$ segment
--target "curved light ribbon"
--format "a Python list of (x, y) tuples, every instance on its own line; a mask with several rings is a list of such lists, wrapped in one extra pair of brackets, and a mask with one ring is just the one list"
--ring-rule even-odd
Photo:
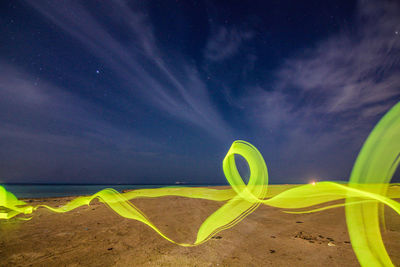
[[(307, 208), (316, 205), (346, 198), (345, 204), (334, 204), (307, 211), (284, 211), (291, 213), (303, 213), (320, 211), (345, 205), (346, 211), (346, 219), (353, 248), (359, 261), (362, 266), (393, 266), (383, 244), (379, 226), (379, 219), (383, 220), (383, 204), (389, 206), (400, 215), (400, 204), (392, 199), (400, 197), (400, 186), (395, 184), (389, 187), (390, 180), (400, 161), (400, 103), (388, 112), (371, 133), (359, 155), (352, 172), (349, 185), (331, 182), (319, 182), (315, 184), (299, 185), (276, 185), (268, 186), (268, 173), (266, 164), (260, 152), (252, 145), (244, 141), (234, 141), (223, 161), (223, 171), (232, 188), (221, 190), (205, 188), (175, 187), (136, 190), (120, 194), (113, 189), (105, 189), (91, 196), (78, 197), (69, 202), (65, 206), (57, 208), (46, 205), (31, 206), (19, 200), (11, 193), (0, 186), (0, 219), (9, 219), (19, 214), (31, 214), (40, 207), (44, 207), (55, 212), (62, 213), (67, 212), (84, 205), (89, 205), (93, 199), (98, 199), (122, 217), (137, 220), (147, 225), (168, 241), (183, 246), (194, 246), (204, 243), (217, 233), (235, 225), (256, 209), (261, 204), (287, 209)], [(191, 243), (178, 243), (161, 232), (130, 200), (137, 198), (152, 197), (175, 196), (206, 199), (216, 201), (226, 201), (226, 203), (206, 219), (199, 228), (195, 242)], [(250, 173), (249, 182), (245, 185), (237, 169), (235, 161), (235, 154), (240, 155), (248, 162)], [(17, 217), (23, 219), (31, 218)]]
[[(389, 184), (400, 162), (400, 104), (398, 103), (378, 123), (369, 136), (362, 148), (356, 161), (351, 174), (349, 186), (352, 188), (368, 184), (374, 184), (372, 193), (384, 196), (387, 192)], [(346, 219), (353, 248), (362, 266), (393, 266), (383, 243), (380, 231), (380, 218), (383, 222), (383, 202), (374, 202), (370, 203), (363, 203), (359, 205), (346, 205)], [(351, 204), (358, 199), (349, 196), (346, 200), (346, 204)], [(395, 211), (400, 214), (399, 210)]]

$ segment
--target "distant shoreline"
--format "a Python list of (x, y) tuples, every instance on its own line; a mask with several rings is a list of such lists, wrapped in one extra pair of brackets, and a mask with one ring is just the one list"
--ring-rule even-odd
[[(106, 188), (112, 188), (120, 192), (142, 189), (150, 189), (166, 187), (204, 187), (220, 189), (225, 188), (231, 188), (231, 186), (226, 184), (222, 185), (211, 185), (191, 184), (179, 185), (173, 184), (165, 185), (123, 185), (103, 184), (97, 185), (93, 184), (87, 185), (74, 185), (70, 184), (66, 185), (58, 184), (0, 184), (4, 186), (6, 190), (14, 194), (19, 199), (29, 200), (32, 199), (48, 199), (68, 197), (89, 196), (94, 194)], [(303, 184), (269, 184), (268, 187), (273, 187), (283, 185), (290, 185), (290, 187), (299, 186)], [(391, 183), (389, 187), (396, 187), (400, 186), (400, 183)]]

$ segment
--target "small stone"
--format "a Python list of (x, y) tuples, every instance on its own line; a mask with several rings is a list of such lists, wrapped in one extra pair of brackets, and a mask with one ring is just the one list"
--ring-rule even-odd
[(325, 238), (330, 241), (334, 241), (334, 239), (329, 237)]
[(215, 239), (222, 239), (222, 237), (220, 236), (215, 236), (211, 238)]
[(350, 244), (352, 242), (348, 241), (344, 241), (344, 243)]
[(106, 249), (110, 251), (113, 250), (112, 246), (111, 248)]
[(332, 247), (337, 245), (333, 244), (335, 243), (330, 242), (329, 241), (328, 246)]
[(296, 223), (304, 223), (301, 221), (296, 221)]
[(275, 236), (271, 236), (271, 238), (277, 238)]
[(268, 250), (271, 252), (269, 253), (275, 253), (276, 251), (272, 249)]

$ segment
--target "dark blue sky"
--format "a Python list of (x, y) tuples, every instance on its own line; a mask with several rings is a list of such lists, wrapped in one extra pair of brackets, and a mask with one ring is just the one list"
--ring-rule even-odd
[(0, 1), (0, 182), (85, 183), (173, 183), (180, 180), (189, 183), (226, 183), (222, 171), (222, 160), (230, 145), (236, 139), (248, 140), (259, 149), (266, 161), (272, 183), (303, 183), (312, 180), (347, 180), (358, 152), (372, 128), (387, 110), (400, 100), (400, 4), (396, 1), (159, 1)]

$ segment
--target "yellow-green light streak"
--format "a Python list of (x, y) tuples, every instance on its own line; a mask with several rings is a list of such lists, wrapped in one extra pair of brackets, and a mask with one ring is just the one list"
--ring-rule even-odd
[[(38, 208), (42, 207), (58, 213), (64, 213), (85, 205), (89, 205), (93, 199), (98, 199), (121, 216), (127, 218), (139, 221), (147, 225), (168, 241), (183, 246), (194, 246), (204, 243), (217, 233), (235, 225), (256, 209), (261, 204), (284, 209), (289, 213), (300, 213), (315, 212), (338, 207), (345, 206), (347, 223), (352, 245), (361, 266), (393, 266), (384, 246), (380, 232), (380, 224), (384, 223), (383, 212), (383, 204), (388, 206), (400, 214), (400, 203), (393, 199), (400, 198), (400, 186), (389, 183), (400, 161), (400, 102), (384, 116), (371, 133), (363, 147), (356, 161), (348, 184), (344, 184), (332, 182), (321, 182), (303, 185), (282, 185), (268, 186), (268, 174), (267, 167), (263, 158), (259, 151), (249, 143), (244, 141), (234, 141), (223, 161), (223, 171), (232, 189), (219, 190), (207, 188), (169, 187), (154, 189), (144, 189), (121, 193), (111, 189), (105, 189), (91, 196), (77, 197), (63, 206), (58, 208), (45, 205), (32, 206), (28, 205), (0, 186), (0, 219), (10, 219), (20, 214), (33, 214)], [(136, 198), (154, 198), (163, 196), (177, 196), (227, 202), (203, 222), (198, 231), (196, 241), (192, 243), (178, 243), (165, 235), (137, 208), (129, 201)], [(245, 185), (237, 169), (234, 154), (241, 155), (248, 162), (250, 173), (249, 182)], [(342, 204), (328, 204), (323, 207), (300, 211), (290, 211), (286, 209), (310, 208), (315, 205), (322, 204), (341, 199), (347, 200)], [(29, 217), (17, 217), (21, 219), (29, 219)]]

